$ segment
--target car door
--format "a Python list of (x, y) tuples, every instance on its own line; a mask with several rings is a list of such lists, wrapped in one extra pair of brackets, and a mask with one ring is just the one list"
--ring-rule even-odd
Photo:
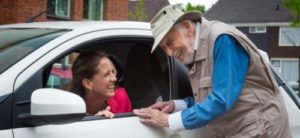
[(12, 127), (12, 123), (11, 125), (12, 119), (11, 115), (12, 107), (11, 109), (12, 101), (12, 94), (8, 94), (4, 95), (1, 95), (0, 98), (0, 116), (1, 114), (0, 123), (0, 137), (3, 138), (13, 138)]
[(29, 67), (24, 70), (18, 77), (15, 82), (13, 113), (13, 130), (15, 138), (47, 138), (54, 137), (65, 138), (88, 137), (102, 137), (117, 138), (122, 137), (141, 138), (139, 137), (148, 138), (179, 137), (188, 137), (190, 138), (197, 137), (197, 130), (189, 130), (178, 132), (173, 132), (165, 128), (154, 127), (142, 124), (136, 116), (131, 113), (117, 114), (115, 118), (109, 119), (87, 115), (78, 120), (72, 119), (72, 114), (63, 116), (70, 119), (67, 124), (63, 120), (47, 120), (41, 123), (26, 123), (29, 119), (35, 119), (24, 116), (30, 114), (30, 107), (32, 103), (31, 98), (33, 91), (50, 86), (49, 79), (50, 73), (54, 63), (72, 52), (78, 52), (86, 50), (93, 50), (102, 49), (119, 57), (126, 69), (127, 80), (125, 86), (134, 108), (139, 108), (148, 106), (158, 101), (171, 99), (170, 82), (172, 78), (168, 74), (170, 67), (168, 60), (162, 52), (158, 52), (150, 54), (151, 45), (153, 41), (149, 30), (130, 30), (122, 29), (120, 30), (111, 30), (97, 31), (76, 37), (59, 45), (37, 60)]

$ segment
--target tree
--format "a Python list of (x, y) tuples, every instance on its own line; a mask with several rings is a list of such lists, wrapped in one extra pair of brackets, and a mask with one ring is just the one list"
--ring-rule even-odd
[(187, 2), (186, 8), (185, 6), (184, 11), (199, 11), (203, 13), (205, 12), (205, 7), (202, 5), (193, 5), (189, 2), (188, 4)]
[[(291, 26), (294, 27), (300, 27), (300, 0), (284, 0), (282, 3), (283, 6), (289, 9), (290, 12), (294, 18), (292, 21)], [(300, 91), (299, 93), (300, 83), (298, 78), (298, 87), (297, 92), (298, 90), (298, 95), (300, 98)], [(300, 63), (299, 61), (298, 63), (299, 71), (300, 69)], [(298, 60), (300, 61), (300, 55), (299, 53)], [(299, 79), (300, 77), (300, 71), (299, 72)]]
[(144, 0), (138, 0), (135, 4), (135, 6), (133, 10), (133, 12), (132, 10), (129, 14), (129, 17), (137, 21), (145, 21), (147, 19), (147, 15), (146, 15), (144, 7), (144, 2), (145, 4)]
[(290, 12), (294, 18), (292, 21), (291, 26), (298, 27), (300, 27), (300, 0), (283, 0), (282, 5), (287, 8), (288, 8)]

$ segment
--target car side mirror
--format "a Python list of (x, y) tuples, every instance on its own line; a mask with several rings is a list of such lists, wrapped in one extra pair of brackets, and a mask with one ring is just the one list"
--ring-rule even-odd
[(24, 124), (31, 126), (37, 126), (51, 124), (61, 124), (74, 122), (80, 120), (85, 116), (86, 112), (86, 106), (84, 100), (79, 96), (70, 92), (65, 91), (57, 89), (49, 88), (45, 88), (41, 89), (38, 89), (33, 92), (31, 98), (31, 112), (29, 113), (23, 113), (17, 116), (22, 120)]

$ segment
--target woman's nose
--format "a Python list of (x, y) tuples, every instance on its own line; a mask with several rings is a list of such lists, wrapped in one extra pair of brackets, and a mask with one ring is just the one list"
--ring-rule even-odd
[(116, 75), (112, 75), (111, 80), (111, 81), (116, 82), (117, 80)]

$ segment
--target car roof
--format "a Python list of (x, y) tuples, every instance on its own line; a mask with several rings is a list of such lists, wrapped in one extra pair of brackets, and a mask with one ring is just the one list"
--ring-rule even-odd
[(75, 30), (79, 29), (81, 30), (85, 28), (92, 28), (103, 29), (122, 28), (141, 29), (145, 29), (149, 30), (150, 28), (150, 24), (146, 22), (142, 22), (124, 21), (48, 21), (46, 22), (40, 22), (24, 23), (10, 24), (4, 25), (0, 25), (0, 28), (40, 28), (59, 29), (68, 29)]

